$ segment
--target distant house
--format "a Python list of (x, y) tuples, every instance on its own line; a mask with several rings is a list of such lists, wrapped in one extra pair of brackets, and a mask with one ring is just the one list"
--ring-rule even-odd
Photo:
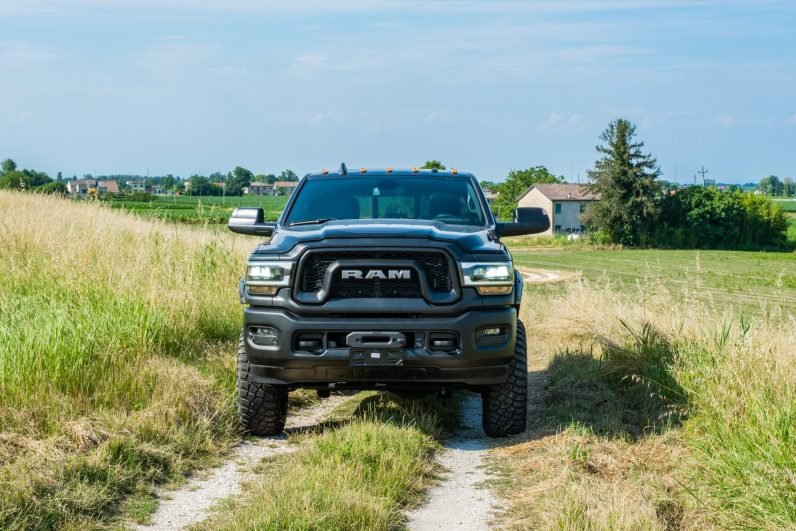
[(298, 184), (298, 182), (290, 181), (278, 181), (274, 183), (275, 190), (277, 195), (290, 195)]
[(540, 235), (551, 235), (559, 233), (571, 233), (583, 230), (581, 223), (581, 215), (586, 209), (588, 205), (599, 200), (599, 196), (588, 189), (585, 185), (573, 184), (558, 184), (551, 183), (532, 185), (520, 199), (518, 203), (519, 207), (542, 207), (550, 218), (550, 229)]
[(119, 193), (118, 185), (117, 181), (109, 180), (83, 179), (67, 180), (66, 188), (68, 194), (74, 197), (84, 197), (95, 194), (103, 195)]
[(160, 185), (152, 185), (150, 191), (153, 195), (160, 196), (168, 196), (173, 194), (169, 191), (164, 188)]
[(483, 189), (484, 195), (488, 202), (490, 202), (497, 198), (498, 194), (498, 193), (492, 190), (487, 189)]
[(132, 192), (146, 192), (147, 188), (146, 181), (142, 180), (132, 180), (130, 181), (126, 181), (125, 185), (129, 186)]
[(272, 196), (276, 193), (274, 185), (272, 184), (260, 182), (253, 182), (248, 186), (243, 188), (243, 193), (249, 195), (265, 195)]
[(118, 194), (119, 192), (118, 183), (114, 180), (102, 180), (97, 182), (97, 193), (101, 195), (114, 194)]

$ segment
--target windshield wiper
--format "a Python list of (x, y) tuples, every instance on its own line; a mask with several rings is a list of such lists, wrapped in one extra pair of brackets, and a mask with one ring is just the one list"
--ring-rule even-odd
[(320, 218), (322, 219), (311, 220), (307, 220), (290, 223), (289, 226), (297, 226), (314, 224), (318, 224), (325, 223), (331, 221), (336, 221), (336, 218)]

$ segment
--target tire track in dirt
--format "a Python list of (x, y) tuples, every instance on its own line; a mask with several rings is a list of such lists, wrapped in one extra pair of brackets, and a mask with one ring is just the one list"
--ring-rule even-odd
[(455, 435), (443, 443), (444, 450), (439, 454), (437, 460), (447, 470), (442, 481), (429, 491), (427, 503), (408, 514), (407, 528), (411, 531), (428, 531), (453, 529), (470, 531), (487, 529), (496, 501), (489, 489), (481, 484), (490, 478), (484, 466), (484, 458), (493, 441), (484, 434), (481, 425), (482, 414), (480, 397), (476, 395), (467, 395), (460, 407), (460, 425)]
[[(288, 445), (288, 435), (284, 434), (278, 436), (266, 437), (244, 441), (235, 447), (226, 462), (220, 466), (206, 471), (200, 471), (188, 478), (187, 482), (177, 490), (158, 489), (159, 506), (152, 516), (150, 524), (132, 526), (137, 531), (167, 531), (183, 529), (200, 522), (209, 516), (213, 505), (241, 491), (242, 484), (254, 476), (253, 469), (262, 459), (296, 451), (298, 445)], [(286, 431), (302, 431), (317, 426), (341, 403), (351, 397), (340, 395), (334, 395), (316, 406), (293, 412), (288, 417)]]

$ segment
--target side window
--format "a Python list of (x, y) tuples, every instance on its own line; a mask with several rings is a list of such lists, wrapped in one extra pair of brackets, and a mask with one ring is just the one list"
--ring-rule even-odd
[(562, 204), (560, 203), (556, 203), (555, 206), (555, 213), (557, 214), (561, 214), (562, 210)]

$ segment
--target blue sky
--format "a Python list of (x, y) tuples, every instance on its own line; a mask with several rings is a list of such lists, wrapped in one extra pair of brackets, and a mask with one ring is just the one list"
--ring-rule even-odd
[(345, 162), (353, 166), (411, 166), (433, 158), (491, 180), (501, 180), (510, 169), (543, 165), (573, 181), (593, 166), (599, 134), (611, 119), (622, 116), (636, 122), (647, 149), (657, 156), (665, 179), (689, 181), (703, 163), (712, 177), (729, 182), (756, 181), (768, 174), (796, 177), (796, 2), (780, 0), (594, 0), (590, 1), (416, 0), (283, 0), (0, 0), (0, 158), (12, 157), (20, 165), (66, 175), (136, 173), (191, 175), (244, 166), (261, 173), (290, 168), (300, 174)]

